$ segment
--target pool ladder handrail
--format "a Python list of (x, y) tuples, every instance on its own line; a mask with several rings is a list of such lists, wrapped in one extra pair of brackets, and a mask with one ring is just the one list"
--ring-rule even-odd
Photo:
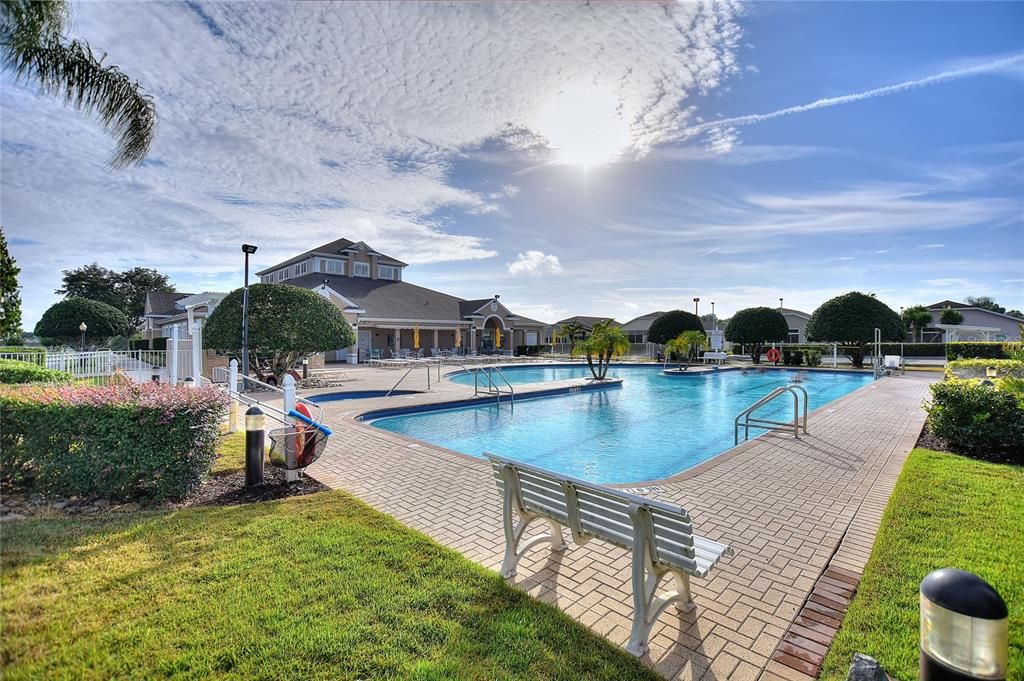
[(423, 366), (426, 370), (427, 382), (427, 390), (430, 392), (431, 388), (430, 365), (422, 362), (417, 362), (412, 364), (402, 376), (384, 396), (386, 398), (391, 396), (391, 395), (412, 371)]
[[(768, 430), (778, 428), (792, 428), (794, 436), (798, 439), (801, 426), (804, 433), (808, 433), (807, 426), (809, 397), (807, 391), (801, 385), (789, 384), (775, 389), (739, 413), (734, 420), (734, 445), (739, 445), (739, 432), (741, 425), (744, 429), (744, 441), (749, 440), (749, 431), (751, 427), (763, 428)], [(752, 418), (751, 414), (756, 410), (783, 395), (787, 393), (793, 395), (794, 405), (793, 418), (792, 422)], [(799, 405), (800, 401), (798, 391), (803, 394), (803, 402), (802, 425), (801, 423)]]
[[(504, 374), (499, 367), (493, 366), (482, 366), (470, 368), (464, 364), (457, 362), (455, 364), (460, 367), (467, 373), (474, 375), (474, 396), (480, 395), (479, 377), (480, 373), (486, 376), (488, 383), (488, 388), (484, 394), (492, 394), (496, 396), (496, 401), (500, 406), (500, 399), (503, 394), (508, 394), (510, 398), (510, 405), (514, 408), (515, 393), (513, 385)], [(497, 372), (505, 384), (508, 388), (508, 393), (503, 392), (499, 386), (493, 380), (492, 372)]]

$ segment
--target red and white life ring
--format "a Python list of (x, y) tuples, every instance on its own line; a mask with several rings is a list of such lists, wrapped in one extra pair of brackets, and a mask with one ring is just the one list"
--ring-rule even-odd
[[(297, 432), (295, 445), (296, 463), (298, 467), (303, 468), (311, 464), (315, 456), (316, 442), (316, 429), (311, 425), (295, 425)], [(298, 403), (295, 410), (308, 418), (312, 419), (312, 415), (304, 403)]]
[(772, 347), (774, 348), (769, 349), (766, 356), (769, 361), (773, 363), (778, 363), (782, 356), (782, 354), (779, 349)]

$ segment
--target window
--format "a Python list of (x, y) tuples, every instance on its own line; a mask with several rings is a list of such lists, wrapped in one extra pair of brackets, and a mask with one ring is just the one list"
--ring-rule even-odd
[(292, 276), (297, 277), (307, 273), (308, 261), (304, 261), (296, 264), (292, 268)]
[(328, 273), (339, 274), (344, 274), (344, 261), (336, 260), (324, 260), (324, 271)]
[(641, 331), (628, 331), (627, 334), (630, 343), (644, 343), (644, 333)]
[(799, 329), (789, 329), (787, 340), (787, 342), (794, 343), (799, 343)]
[(394, 266), (384, 265), (380, 265), (378, 268), (378, 276), (380, 279), (397, 280), (399, 277), (398, 268)]
[(538, 332), (526, 332), (526, 345), (538, 345)]
[(370, 267), (369, 263), (363, 262), (354, 262), (354, 275), (358, 277), (370, 277)]

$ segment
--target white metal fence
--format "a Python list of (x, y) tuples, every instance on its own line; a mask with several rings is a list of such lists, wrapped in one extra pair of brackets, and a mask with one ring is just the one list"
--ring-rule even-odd
[[(655, 358), (658, 352), (662, 351), (663, 345), (652, 343), (631, 343), (629, 351), (624, 356), (646, 358)], [(570, 355), (572, 346), (568, 343), (555, 343), (550, 344), (551, 354), (566, 355)]]

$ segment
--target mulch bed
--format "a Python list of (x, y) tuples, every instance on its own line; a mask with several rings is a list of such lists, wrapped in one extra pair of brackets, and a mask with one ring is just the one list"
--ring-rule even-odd
[(1024, 450), (989, 451), (966, 453), (957, 451), (947, 443), (929, 432), (927, 425), (925, 425), (916, 443), (916, 447), (937, 451), (953, 453), (970, 458), (996, 463), (1020, 465), (1024, 460)]

